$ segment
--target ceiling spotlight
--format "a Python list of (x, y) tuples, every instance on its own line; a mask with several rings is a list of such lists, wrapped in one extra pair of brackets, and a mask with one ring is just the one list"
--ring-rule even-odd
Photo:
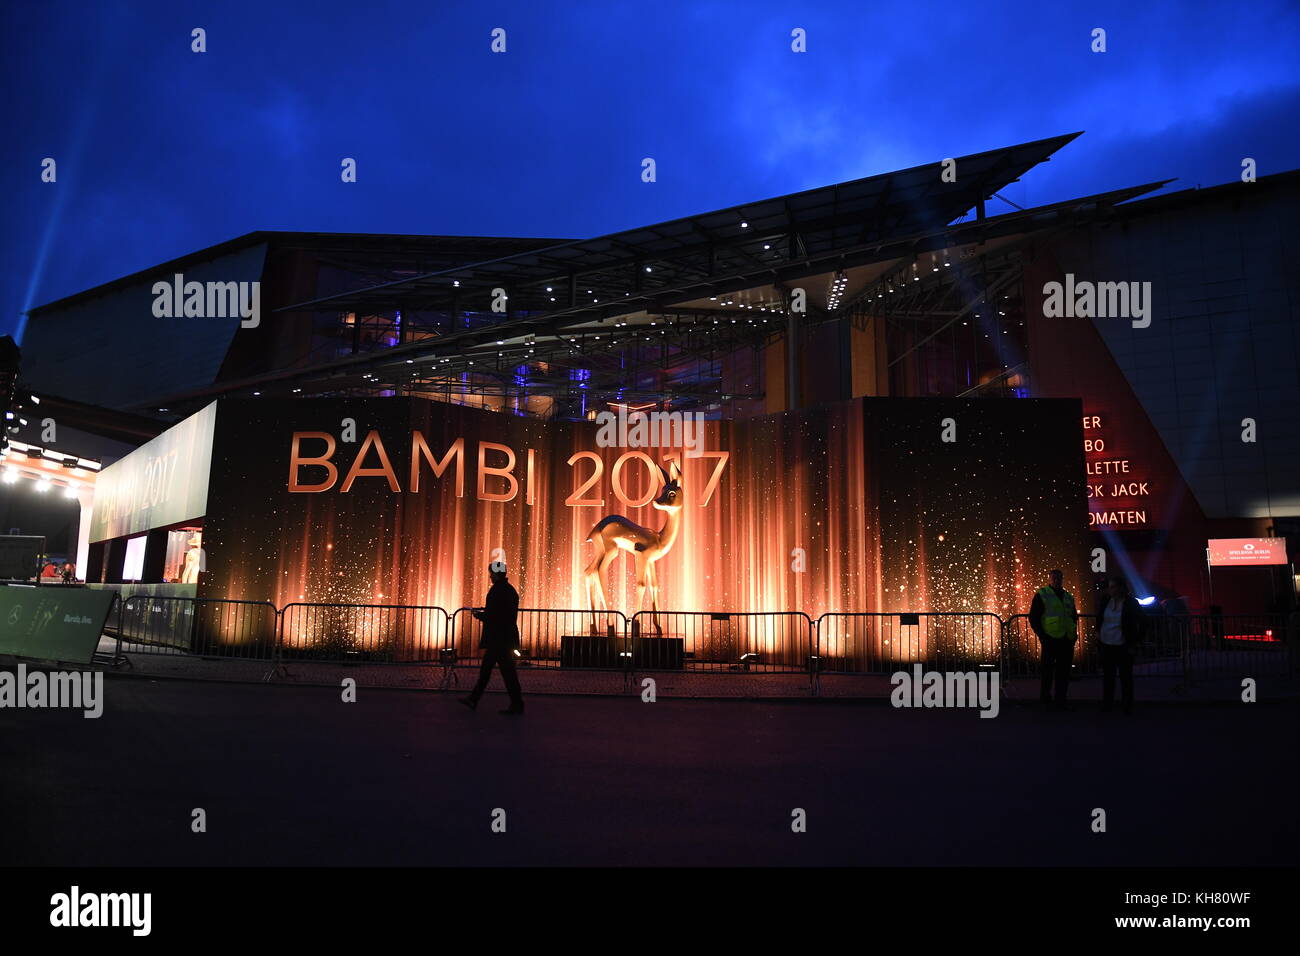
[(742, 228), (748, 228), (748, 222), (743, 220), (740, 224), (741, 229)]

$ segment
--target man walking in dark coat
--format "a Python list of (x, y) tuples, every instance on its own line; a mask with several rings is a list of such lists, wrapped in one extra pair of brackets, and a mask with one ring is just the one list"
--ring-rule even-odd
[(483, 610), (473, 610), (474, 617), (483, 622), (482, 634), (479, 646), (484, 652), (478, 681), (468, 697), (459, 700), (473, 711), (486, 689), (494, 666), (499, 668), (511, 701), (510, 707), (499, 712), (505, 715), (520, 715), (525, 711), (515, 663), (515, 651), (520, 645), (517, 617), (519, 594), (507, 579), (507, 568), (504, 562), (495, 561), (488, 567), (492, 583)]

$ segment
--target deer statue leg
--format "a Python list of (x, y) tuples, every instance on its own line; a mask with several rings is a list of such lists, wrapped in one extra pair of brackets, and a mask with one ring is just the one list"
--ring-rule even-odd
[(597, 611), (605, 611), (607, 607), (604, 591), (603, 573), (610, 559), (612, 550), (601, 536), (594, 537), (598, 552), (584, 571), (589, 607), (592, 616), (591, 631), (593, 635), (598, 634)]
[[(597, 574), (597, 580), (599, 588), (600, 606), (601, 611), (609, 611), (605, 592), (605, 584), (607, 569), (619, 554), (616, 546), (610, 545), (602, 557)], [(614, 626), (606, 613), (606, 632), (612, 634)]]
[(657, 574), (657, 567), (655, 563), (648, 563), (648, 572), (651, 608), (652, 612), (651, 619), (653, 628), (657, 635), (662, 637), (663, 632), (658, 620), (658, 610), (659, 584)]
[(649, 583), (649, 563), (645, 560), (643, 552), (636, 552), (636, 602), (634, 606), (634, 614), (641, 612), (643, 608), (644, 595)]

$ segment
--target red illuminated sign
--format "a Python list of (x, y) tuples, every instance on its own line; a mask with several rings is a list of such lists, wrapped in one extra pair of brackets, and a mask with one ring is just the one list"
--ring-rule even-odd
[(1209, 539), (1208, 544), (1209, 565), (1214, 566), (1239, 565), (1279, 565), (1287, 563), (1286, 540), (1281, 538), (1243, 538), (1239, 539)]
[(1090, 511), (1089, 520), (1090, 527), (1144, 527), (1148, 525), (1148, 499), (1151, 494), (1151, 482), (1138, 473), (1139, 469), (1130, 458), (1117, 456), (1108, 446), (1107, 438), (1102, 434), (1103, 420), (1101, 416), (1089, 414), (1083, 418), (1087, 484)]

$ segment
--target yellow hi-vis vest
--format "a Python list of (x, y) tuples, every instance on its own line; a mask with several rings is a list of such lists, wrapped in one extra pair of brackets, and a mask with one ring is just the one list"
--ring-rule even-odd
[(1063, 638), (1075, 635), (1075, 607), (1073, 599), (1069, 593), (1065, 591), (1063, 599), (1058, 596), (1051, 586), (1044, 586), (1036, 593), (1042, 599), (1043, 609), (1042, 626), (1047, 635), (1054, 638)]

